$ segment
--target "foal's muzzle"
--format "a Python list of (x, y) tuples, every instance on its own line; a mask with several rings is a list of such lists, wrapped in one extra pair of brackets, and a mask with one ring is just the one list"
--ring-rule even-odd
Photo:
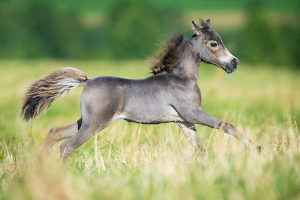
[(230, 62), (231, 63), (225, 64), (227, 65), (223, 68), (227, 73), (231, 73), (233, 72), (237, 69), (239, 62), (237, 58), (233, 58)]

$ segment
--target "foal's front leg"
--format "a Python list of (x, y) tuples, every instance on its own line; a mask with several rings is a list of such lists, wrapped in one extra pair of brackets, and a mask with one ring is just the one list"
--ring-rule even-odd
[(251, 141), (245, 136), (238, 131), (236, 127), (231, 124), (227, 122), (224, 122), (208, 114), (204, 111), (199, 108), (192, 108), (180, 107), (175, 109), (179, 112), (179, 114), (183, 117), (186, 122), (193, 124), (199, 124), (218, 129), (222, 130), (226, 133), (235, 137), (241, 140), (246, 147), (248, 147)]
[(177, 124), (181, 129), (185, 136), (189, 139), (193, 146), (195, 152), (199, 152), (199, 151), (205, 154), (205, 148), (202, 143), (197, 133), (194, 125), (193, 124), (178, 122)]

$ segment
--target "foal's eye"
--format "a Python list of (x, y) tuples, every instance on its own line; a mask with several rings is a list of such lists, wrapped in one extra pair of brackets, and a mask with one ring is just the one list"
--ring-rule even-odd
[(212, 47), (217, 47), (217, 43), (215, 42), (211, 42), (210, 45)]

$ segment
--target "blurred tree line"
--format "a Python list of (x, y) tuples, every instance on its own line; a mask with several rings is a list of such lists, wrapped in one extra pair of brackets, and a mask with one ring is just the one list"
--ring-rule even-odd
[[(234, 42), (234, 51), (239, 58), (249, 63), (265, 63), (270, 64), (300, 67), (300, 50), (299, 46), (300, 42), (300, 26), (299, 21), (300, 17), (299, 12), (295, 13), (294, 20), (287, 18), (271, 18), (262, 3), (262, 0), (253, 0), (248, 2), (248, 6), (246, 11), (247, 21), (244, 27), (233, 34), (238, 39), (231, 38), (230, 41)], [(300, 8), (300, 2), (296, 5)]]
[[(114, 0), (109, 9), (98, 23), (90, 25), (84, 22), (77, 7), (72, 7), (66, 10), (59, 10), (56, 4), (45, 0), (1, 0), (0, 5), (0, 58), (16, 58), (26, 59), (47, 58), (70, 59), (95, 59), (102, 58), (111, 59), (144, 58), (152, 56), (158, 50), (158, 43), (162, 42), (168, 34), (186, 31), (190, 35), (189, 24), (183, 24), (183, 16), (178, 9), (154, 6), (150, 1), (134, 0)], [(299, 67), (300, 63), (299, 52), (300, 28), (298, 20), (289, 23), (283, 22), (271, 23), (275, 20), (269, 18), (266, 11), (259, 0), (253, 0), (248, 2), (247, 15), (247, 23), (238, 30), (226, 30), (221, 33), (225, 40), (232, 42), (232, 50), (243, 62), (288, 65)]]
[(24, 58), (28, 59), (41, 58), (80, 59), (103, 58), (123, 59), (124, 58), (144, 58), (152, 53), (158, 47), (154, 44), (162, 40), (166, 32), (172, 32), (172, 27), (180, 30), (181, 20), (180, 12), (175, 11), (169, 11), (163, 8), (157, 8), (147, 1), (133, 0), (114, 0), (101, 25), (91, 26), (84, 24), (82, 18), (77, 9), (73, 8), (62, 11), (56, 7), (51, 1), (41, 0), (7, 0), (0, 2), (0, 58)]

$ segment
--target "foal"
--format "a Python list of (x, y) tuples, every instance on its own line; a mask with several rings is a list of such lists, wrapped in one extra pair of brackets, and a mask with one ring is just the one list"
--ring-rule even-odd
[(171, 38), (164, 46), (162, 52), (153, 63), (152, 70), (154, 75), (144, 79), (128, 79), (104, 76), (88, 79), (84, 73), (74, 68), (62, 68), (39, 80), (32, 84), (27, 92), (22, 109), (23, 119), (28, 120), (38, 116), (42, 111), (47, 109), (55, 99), (72, 89), (79, 86), (84, 85), (81, 97), (81, 109), (82, 115), (79, 120), (67, 126), (52, 128), (49, 133), (45, 141), (44, 147), (45, 151), (59, 141), (70, 138), (60, 146), (60, 154), (63, 161), (66, 161), (72, 152), (94, 135), (106, 127), (115, 120), (122, 119), (133, 122), (147, 124), (154, 124), (172, 122), (176, 123), (191, 142), (195, 150), (206, 151), (198, 136), (195, 128), (195, 124), (201, 124), (210, 127), (220, 129), (229, 134), (241, 140), (246, 147), (251, 142), (243, 135), (231, 124), (220, 120), (208, 114), (201, 109), (201, 94), (198, 85), (198, 80), (199, 66), (201, 61), (215, 65), (230, 73), (236, 70), (238, 66), (238, 61), (226, 48), (218, 34), (210, 28), (210, 19), (205, 21), (201, 20), (201, 27), (192, 22), (192, 27), (194, 35), (184, 41), (183, 36), (176, 36)]

